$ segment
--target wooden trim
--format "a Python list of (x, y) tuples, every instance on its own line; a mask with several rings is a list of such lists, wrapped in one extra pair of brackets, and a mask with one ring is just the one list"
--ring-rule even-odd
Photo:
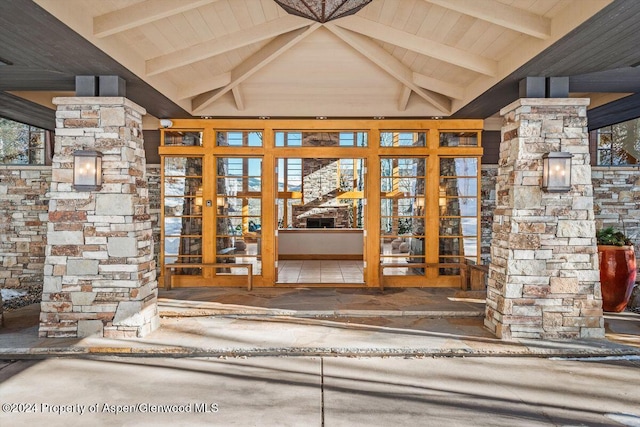
[(338, 255), (326, 254), (278, 254), (278, 260), (359, 260), (363, 261), (363, 254), (342, 254)]
[[(253, 280), (257, 286), (275, 286), (277, 282), (277, 260), (296, 259), (304, 260), (345, 259), (365, 261), (363, 276), (367, 287), (379, 286), (381, 254), (380, 247), (380, 159), (384, 157), (399, 158), (423, 157), (427, 159), (426, 181), (428, 185), (439, 182), (438, 158), (443, 157), (480, 157), (483, 152), (481, 137), (483, 120), (443, 120), (395, 119), (384, 120), (362, 119), (172, 119), (174, 126), (166, 131), (202, 131), (203, 146), (161, 146), (158, 153), (162, 155), (161, 170), (164, 181), (164, 156), (203, 157), (203, 198), (213, 200), (215, 206), (203, 208), (203, 264), (215, 265), (215, 228), (217, 212), (215, 204), (217, 175), (214, 160), (220, 157), (243, 157), (262, 158), (262, 193), (250, 195), (262, 198), (262, 273)], [(355, 254), (342, 255), (328, 254), (278, 254), (276, 233), (295, 233), (299, 230), (277, 229), (277, 211), (275, 202), (279, 195), (277, 191), (277, 175), (273, 172), (278, 158), (336, 158), (365, 159), (367, 170), (365, 177), (365, 195), (366, 202), (363, 239), (363, 255)], [(344, 132), (359, 131), (367, 133), (368, 147), (275, 147), (274, 135), (276, 131), (297, 131), (304, 132), (325, 131)], [(428, 186), (425, 197), (425, 234), (433, 238), (426, 238), (424, 262), (429, 265), (435, 265), (439, 262), (438, 245), (439, 210), (438, 195)], [(384, 287), (445, 287), (460, 286), (460, 276), (441, 276), (436, 267), (427, 269), (424, 276), (384, 276)], [(204, 268), (201, 276), (173, 276), (173, 286), (237, 286), (240, 282), (238, 276), (216, 275), (212, 268)], [(426, 147), (378, 147), (380, 131), (388, 132), (403, 131), (427, 132)], [(237, 146), (217, 147), (215, 135), (217, 130), (254, 131), (262, 132), (263, 144), (259, 147)], [(440, 131), (465, 131), (478, 133), (478, 146), (466, 147), (439, 147), (439, 135)], [(315, 232), (346, 232), (363, 233), (360, 229), (322, 229)], [(159, 256), (162, 272), (165, 257), (163, 247)], [(164, 209), (160, 208), (160, 220), (164, 224)], [(160, 244), (164, 247), (164, 229)], [(482, 167), (478, 162), (478, 179)], [(321, 286), (334, 286), (334, 284), (321, 284)]]
[(309, 234), (316, 233), (324, 234), (327, 233), (338, 233), (342, 234), (346, 233), (361, 234), (363, 233), (363, 229), (344, 228), (294, 228), (290, 229), (279, 229), (278, 233), (286, 234), (305, 233)]
[(169, 290), (171, 289), (173, 269), (178, 268), (247, 268), (247, 290), (251, 291), (253, 284), (253, 265), (249, 263), (245, 264), (229, 263), (173, 263), (164, 265), (164, 278), (165, 290)]
[[(456, 268), (465, 269), (465, 265), (458, 263), (381, 263), (379, 270), (378, 285), (380, 290), (384, 290), (385, 285), (384, 282), (385, 278), (384, 271), (385, 268), (423, 268), (428, 271), (429, 269), (450, 268)], [(454, 277), (461, 277), (459, 276), (451, 276)], [(425, 271), (425, 278), (427, 272)]]

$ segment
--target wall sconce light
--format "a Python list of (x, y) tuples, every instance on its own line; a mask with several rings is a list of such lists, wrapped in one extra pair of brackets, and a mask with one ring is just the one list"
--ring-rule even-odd
[(73, 154), (74, 158), (73, 175), (73, 188), (77, 191), (97, 191), (101, 189), (102, 183), (102, 158), (103, 154), (97, 151), (91, 150), (76, 150)]
[(203, 203), (203, 190), (201, 186), (197, 189), (195, 197), (195, 205), (201, 207), (202, 207)]
[(571, 153), (563, 152), (552, 152), (542, 155), (543, 166), (542, 189), (547, 192), (568, 192), (571, 188), (571, 160), (573, 156)]
[(225, 206), (225, 197), (221, 196), (218, 196), (216, 200), (217, 206), (219, 208), (224, 208)]
[(444, 187), (440, 186), (439, 191), (439, 207), (445, 207), (447, 203), (446, 195), (446, 191)]

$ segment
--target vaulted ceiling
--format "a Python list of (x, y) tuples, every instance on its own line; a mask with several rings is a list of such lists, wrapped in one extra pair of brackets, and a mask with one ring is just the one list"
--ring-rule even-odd
[(0, 114), (15, 118), (18, 110), (45, 117), (47, 112), (34, 106), (51, 108), (51, 96), (73, 92), (75, 74), (116, 74), (127, 80), (127, 95), (157, 117), (221, 116), (226, 117), (376, 117), (489, 117), (518, 96), (518, 81), (527, 76), (570, 76), (572, 96), (591, 96), (594, 113), (600, 105), (632, 100), (639, 85), (635, 66), (640, 62), (639, 2), (632, 0), (374, 0), (355, 14), (322, 24), (288, 13), (272, 0), (15, 0), (0, 2), (0, 65)]

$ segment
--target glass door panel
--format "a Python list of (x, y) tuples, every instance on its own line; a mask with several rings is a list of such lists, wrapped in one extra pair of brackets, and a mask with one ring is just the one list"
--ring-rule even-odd
[[(276, 246), (278, 265), (277, 279), (279, 283), (363, 283), (365, 197), (365, 159), (337, 158), (286, 157), (276, 158), (277, 218), (278, 234)], [(341, 133), (350, 144), (358, 138), (348, 138)], [(291, 142), (291, 133), (283, 140)], [(350, 137), (354, 133), (344, 133)]]
[[(202, 182), (202, 157), (172, 157), (164, 157), (163, 163), (164, 171), (162, 187), (164, 217), (163, 264), (176, 263), (201, 263), (203, 254)], [(201, 269), (177, 269), (175, 274), (182, 275), (201, 275)]]
[(425, 226), (426, 214), (425, 210), (426, 200), (425, 192), (426, 186), (426, 157), (409, 157), (381, 158), (380, 169), (381, 181), (380, 186), (381, 208), (380, 212), (381, 256), (380, 263), (394, 265), (383, 270), (383, 275), (404, 276), (425, 276), (425, 266), (412, 266), (412, 264), (425, 264)]
[(216, 275), (246, 275), (246, 268), (233, 268), (234, 264), (249, 263), (253, 265), (253, 275), (261, 275), (262, 266), (261, 261), (262, 247), (261, 229), (262, 219), (262, 158), (236, 157), (217, 157), (216, 162), (216, 217), (215, 242), (216, 262), (229, 264), (229, 268), (218, 269)]
[(440, 158), (439, 195), (440, 199), (439, 244), (439, 262), (443, 264), (439, 271), (440, 275), (460, 275), (460, 269), (454, 265), (467, 261), (478, 262), (478, 159), (470, 158), (454, 157), (456, 158)]

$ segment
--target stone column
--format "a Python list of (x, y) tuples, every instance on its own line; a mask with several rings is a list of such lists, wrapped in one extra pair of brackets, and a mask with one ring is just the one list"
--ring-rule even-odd
[[(567, 339), (604, 337), (604, 325), (601, 298), (593, 205), (593, 196), (588, 141), (586, 110), (589, 99), (549, 98), (523, 98), (502, 109), (503, 123), (492, 238), (485, 325), (501, 338)], [(542, 168), (542, 154), (556, 151), (573, 153), (571, 190), (567, 193), (548, 193), (541, 190)]]
[[(57, 106), (55, 147), (52, 170), (43, 293), (39, 333), (40, 337), (82, 337), (92, 335), (111, 337), (140, 337), (157, 328), (159, 321), (157, 309), (157, 285), (151, 227), (141, 120), (146, 110), (123, 97), (71, 97), (53, 99)], [(73, 172), (73, 152), (80, 149), (93, 149), (103, 153), (103, 185), (101, 190), (88, 192), (74, 190), (72, 186)]]

